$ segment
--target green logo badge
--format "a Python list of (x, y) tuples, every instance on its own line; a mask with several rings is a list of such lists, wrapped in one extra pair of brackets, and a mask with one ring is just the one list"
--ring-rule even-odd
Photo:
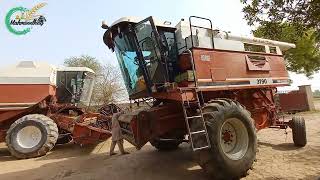
[(46, 22), (46, 18), (42, 15), (37, 14), (38, 10), (46, 5), (46, 3), (40, 3), (35, 6), (29, 10), (29, 9), (22, 7), (17, 7), (10, 9), (5, 18), (5, 23), (8, 30), (12, 33), (18, 35), (24, 35), (30, 32), (32, 27), (37, 25), (41, 26)]

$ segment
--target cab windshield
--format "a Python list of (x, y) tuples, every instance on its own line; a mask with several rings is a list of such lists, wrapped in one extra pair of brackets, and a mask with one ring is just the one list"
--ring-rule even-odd
[(57, 93), (58, 103), (80, 103), (85, 105), (89, 105), (92, 92), (94, 83), (94, 73), (86, 71), (58, 71), (57, 74)]
[[(146, 90), (146, 86), (144, 80), (142, 72), (138, 64), (138, 62), (136, 52), (130, 40), (128, 35), (124, 34), (121, 38), (118, 36), (114, 39), (115, 45), (115, 51), (118, 61), (125, 83), (129, 95)], [(145, 56), (146, 55), (150, 54), (150, 52), (144, 52)]]
[[(165, 83), (166, 79), (165, 78), (166, 74), (165, 65), (161, 59), (160, 49), (165, 49), (165, 55), (171, 60), (176, 61), (176, 54), (177, 54), (175, 45), (174, 32), (169, 32), (159, 31), (159, 33), (161, 40), (160, 44), (156, 43), (154, 36), (152, 32), (151, 26), (146, 22), (135, 27), (136, 31), (137, 42), (142, 53), (143, 57), (143, 62), (148, 72), (148, 76), (153, 84), (158, 84)], [(141, 67), (139, 67), (139, 61), (137, 55), (137, 51), (133, 43), (134, 41), (133, 37), (128, 33), (122, 32), (114, 38), (115, 49), (114, 48), (127, 90), (129, 95), (132, 95), (147, 90), (146, 83), (142, 71)]]
[(83, 72), (82, 87), (80, 83), (78, 89), (79, 102), (87, 106), (91, 105), (90, 104), (91, 97), (95, 80), (95, 74), (91, 72)]

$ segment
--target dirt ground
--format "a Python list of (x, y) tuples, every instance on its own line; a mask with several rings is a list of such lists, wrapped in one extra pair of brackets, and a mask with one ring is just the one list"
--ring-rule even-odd
[[(94, 147), (80, 147), (72, 144), (57, 146), (47, 156), (32, 159), (22, 160), (17, 160), (11, 157), (4, 144), (0, 144), (0, 180), (30, 180), (28, 179), (36, 180), (69, 180), (73, 179), (82, 180), (108, 179), (113, 180), (176, 180), (180, 179), (187, 180), (205, 180), (209, 179), (203, 172), (201, 168), (194, 162), (191, 151), (187, 144), (182, 145), (178, 150), (171, 152), (159, 152), (149, 145), (146, 145), (142, 150), (138, 151), (130, 144), (126, 143), (126, 148), (131, 154), (123, 156), (118, 155), (111, 157), (107, 155), (110, 142), (109, 140)], [(287, 135), (284, 130), (269, 129), (263, 130), (258, 133), (258, 148), (257, 161), (247, 177), (244, 179), (318, 179), (320, 176), (320, 111), (302, 113), (306, 120), (308, 143), (306, 147), (302, 148), (293, 147), (291, 129), (287, 130)], [(316, 103), (316, 107), (320, 109), (320, 101)]]

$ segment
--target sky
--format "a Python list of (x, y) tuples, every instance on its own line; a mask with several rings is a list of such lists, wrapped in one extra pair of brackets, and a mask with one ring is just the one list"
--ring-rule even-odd
[[(158, 19), (170, 21), (174, 25), (178, 23), (181, 18), (187, 18), (192, 15), (204, 17), (211, 19), (214, 26), (222, 30), (230, 31), (233, 34), (250, 36), (251, 29), (243, 18), (242, 5), (239, 0), (163, 0), (159, 1), (149, 0), (120, 0), (116, 1), (106, 0), (96, 0), (84, 1), (74, 0), (60, 1), (16, 0), (0, 0), (0, 67), (23, 60), (46, 61), (55, 65), (62, 65), (65, 59), (72, 56), (89, 55), (97, 58), (102, 63), (109, 63), (117, 66), (116, 56), (103, 43), (102, 38), (105, 31), (101, 27), (101, 22), (104, 20), (109, 24), (122, 17), (129, 16), (133, 16), (144, 17), (153, 16)], [(15, 7), (22, 6), (29, 9), (41, 2), (45, 2), (48, 4), (39, 10), (39, 14), (44, 15), (47, 20), (43, 26), (39, 27), (34, 27), (27, 35), (18, 36), (9, 32), (5, 25), (4, 19), (9, 10)], [(312, 84), (312, 89), (320, 89), (320, 74), (316, 74), (312, 80), (308, 80), (304, 75), (297, 75), (291, 72), (291, 79), (293, 79), (293, 86), (285, 89), (295, 89), (297, 85)]]

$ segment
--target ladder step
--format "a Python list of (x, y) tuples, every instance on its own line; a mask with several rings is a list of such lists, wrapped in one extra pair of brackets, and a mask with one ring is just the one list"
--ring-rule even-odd
[(199, 115), (197, 116), (193, 116), (187, 117), (187, 119), (200, 118), (203, 116)]
[[(203, 116), (202, 107), (202, 103), (201, 105), (199, 97), (197, 92), (201, 92), (201, 98), (203, 93), (196, 88), (186, 88), (184, 89), (180, 89), (180, 91), (182, 98), (182, 106), (186, 123), (187, 128), (189, 136), (189, 140), (191, 144), (193, 151), (195, 151), (211, 147), (210, 143), (210, 139), (208, 138), (207, 131), (205, 123)], [(196, 119), (197, 121), (201, 121), (203, 126), (200, 130), (198, 129), (194, 129), (194, 131), (191, 131), (190, 124), (191, 119)], [(206, 143), (199, 146), (193, 142), (193, 137), (197, 134), (206, 139)], [(189, 109), (194, 110), (191, 108), (195, 108), (199, 114), (199, 115), (192, 116), (188, 116), (188, 111)], [(190, 100), (190, 102), (188, 98), (186, 93), (191, 92), (195, 95), (194, 99)], [(184, 95), (186, 99), (183, 98)]]
[(193, 151), (197, 151), (198, 150), (210, 148), (210, 146), (202, 146), (204, 147), (194, 148)]
[(190, 132), (191, 135), (203, 133), (207, 132), (204, 130), (199, 130), (201, 131)]

